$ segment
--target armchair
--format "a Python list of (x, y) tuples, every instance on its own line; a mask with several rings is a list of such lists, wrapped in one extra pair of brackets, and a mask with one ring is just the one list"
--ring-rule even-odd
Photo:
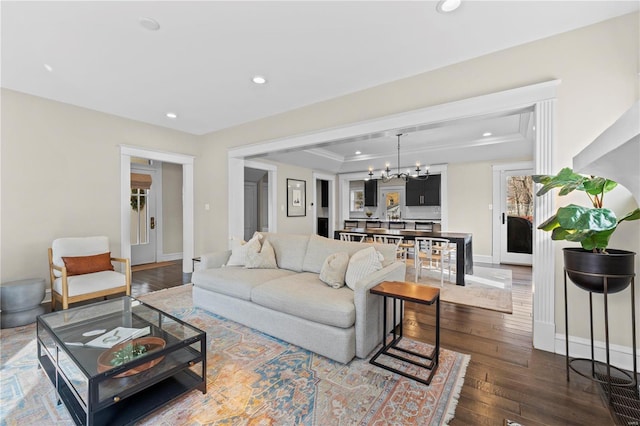
[[(94, 237), (60, 238), (53, 241), (52, 246), (48, 249), (52, 303), (52, 310), (55, 310), (56, 302), (60, 302), (63, 309), (68, 309), (70, 303), (77, 302), (124, 292), (128, 296), (131, 292), (131, 272), (129, 259), (111, 257), (108, 238), (104, 236)], [(124, 264), (124, 273), (115, 271), (112, 262), (119, 262)]]

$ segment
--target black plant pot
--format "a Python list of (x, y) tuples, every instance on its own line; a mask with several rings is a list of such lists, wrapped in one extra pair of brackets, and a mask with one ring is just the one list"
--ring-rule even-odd
[(576, 285), (584, 290), (597, 293), (604, 293), (604, 275), (608, 275), (607, 284), (607, 293), (609, 294), (618, 292), (623, 290), (629, 285), (634, 274), (635, 253), (629, 251), (613, 249), (608, 249), (606, 254), (600, 253), (596, 253), (579, 248), (563, 248), (564, 256), (565, 268), (570, 279)]

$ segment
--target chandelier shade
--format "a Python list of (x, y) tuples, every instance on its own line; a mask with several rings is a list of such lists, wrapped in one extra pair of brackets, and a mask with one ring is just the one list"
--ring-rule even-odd
[[(382, 171), (380, 179), (384, 182), (388, 182), (394, 179), (403, 179), (406, 183), (409, 179), (424, 180), (429, 178), (428, 167), (425, 167), (425, 173), (421, 174), (420, 162), (416, 162), (415, 175), (408, 172), (400, 172), (400, 137), (404, 135), (398, 132), (397, 136), (398, 140), (397, 145), (397, 173), (391, 173), (390, 164), (387, 163), (384, 170)], [(373, 179), (373, 168), (370, 166), (367, 180)]]

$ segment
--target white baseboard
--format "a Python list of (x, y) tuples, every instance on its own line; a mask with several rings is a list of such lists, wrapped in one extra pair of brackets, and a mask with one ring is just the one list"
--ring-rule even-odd
[(537, 349), (546, 351), (554, 353), (557, 347), (555, 340), (555, 324), (551, 323), (538, 321), (534, 321), (533, 332), (533, 347)]
[(485, 263), (489, 263), (489, 264), (493, 263), (493, 259), (492, 256), (484, 255), (475, 255), (473, 256), (473, 260), (474, 262)]
[(183, 258), (183, 254), (184, 253), (181, 252), (177, 253), (171, 253), (167, 254), (157, 255), (157, 262), (172, 261), (179, 260)]
[[(614, 344), (610, 344), (610, 350), (609, 352), (611, 365), (629, 371), (633, 370), (633, 348)], [(591, 348), (589, 339), (572, 336), (569, 337), (569, 353), (572, 358), (584, 358), (591, 359)], [(599, 341), (594, 341), (594, 349), (595, 359), (602, 362), (606, 362), (606, 346), (605, 342)], [(565, 340), (565, 334), (556, 334), (555, 343), (555, 353), (563, 355), (566, 355)], [(640, 357), (637, 350), (636, 358), (636, 362), (640, 364)]]

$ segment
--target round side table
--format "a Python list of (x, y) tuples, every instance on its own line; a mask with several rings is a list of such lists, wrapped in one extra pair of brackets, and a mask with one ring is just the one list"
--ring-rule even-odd
[(35, 322), (37, 316), (48, 311), (41, 303), (45, 295), (45, 280), (38, 278), (29, 278), (0, 284), (0, 307), (2, 311), (0, 314), (0, 328), (11, 328), (28, 324)]

